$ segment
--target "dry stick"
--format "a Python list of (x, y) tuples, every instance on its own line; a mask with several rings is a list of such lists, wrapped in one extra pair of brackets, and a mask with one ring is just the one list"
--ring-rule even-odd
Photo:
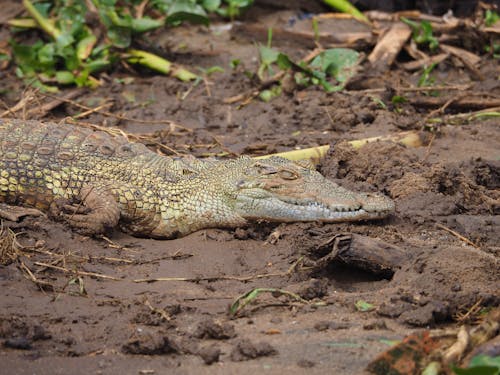
[[(469, 94), (468, 97), (464, 97), (458, 98), (452, 101), (448, 106), (452, 106), (456, 108), (477, 109), (481, 109), (500, 106), (500, 98), (492, 97), (494, 98), (474, 97)], [(413, 106), (422, 107), (440, 107), (448, 102), (443, 99), (438, 97), (418, 97), (420, 98), (411, 99), (410, 102)]]
[(65, 100), (73, 99), (83, 94), (86, 91), (83, 89), (77, 89), (71, 91), (62, 97), (57, 97), (51, 101), (39, 107), (31, 109), (27, 111), (27, 115), (31, 118), (34, 114), (38, 117), (43, 117), (49, 112), (60, 105), (65, 102)]
[(470, 316), (474, 314), (478, 314), (480, 312), (482, 303), (483, 303), (483, 299), (481, 296), (476, 302), (476, 303), (469, 308), (465, 314), (463, 314), (457, 313), (455, 319), (460, 322), (463, 322), (467, 320)]
[(430, 118), (435, 115), (439, 113), (444, 113), (444, 112), (452, 103), (457, 101), (463, 98), (465, 94), (461, 94), (454, 97), (445, 102), (441, 107), (430, 112), (426, 115), (422, 121), (425, 124), (428, 120)]
[(185, 281), (189, 282), (210, 281), (229, 280), (245, 282), (250, 280), (264, 278), (278, 276), (283, 276), (287, 273), (272, 273), (270, 274), (264, 274), (245, 276), (240, 277), (236, 276), (223, 276), (201, 277), (196, 277), (192, 278), (188, 277), (163, 277), (147, 279), (140, 279), (132, 280), (137, 283), (148, 282), (146, 283), (161, 281)]
[[(105, 116), (116, 118), (120, 120), (126, 121), (130, 121), (139, 123), (152, 124), (169, 124), (173, 126), (177, 127), (191, 133), (194, 131), (187, 127), (178, 124), (171, 120), (146, 120), (136, 119), (124, 116), (119, 115), (106, 111), (100, 111), (95, 111), (95, 112)], [(86, 106), (69, 99), (59, 98), (63, 101), (80, 108), (87, 110), (93, 110), (93, 108)], [(59, 97), (44, 93), (42, 95), (53, 98), (57, 98)]]
[(33, 282), (43, 290), (43, 287), (48, 287), (53, 290), (55, 290), (56, 289), (54, 285), (48, 282), (37, 279), (30, 269), (26, 266), (24, 262), (20, 261), (20, 266), (28, 275), (30, 280)]
[(111, 102), (107, 103), (105, 103), (90, 110), (88, 110), (77, 115), (72, 118), (77, 119), (85, 117), (91, 114), (99, 111), (106, 107), (110, 107), (114, 104)]
[(245, 282), (251, 280), (272, 277), (281, 277), (290, 275), (296, 268), (299, 263), (304, 259), (301, 257), (285, 272), (263, 274), (244, 276), (223, 276), (201, 277), (190, 278), (186, 277), (165, 277), (145, 279), (137, 279), (132, 281), (139, 283), (145, 282), (147, 283), (159, 281), (185, 281), (189, 282), (210, 281), (229, 280)]
[(159, 308), (156, 308), (152, 306), (148, 299), (145, 299), (144, 304), (146, 306), (154, 313), (158, 314), (167, 321), (170, 321), (171, 319), (170, 315), (163, 309)]
[(467, 238), (463, 236), (455, 231), (439, 223), (437, 223), (436, 226), (452, 234), (462, 241), (476, 248), (480, 249), (480, 247)]
[(467, 118), (472, 118), (476, 116), (480, 116), (481, 114), (493, 112), (499, 112), (500, 110), (500, 106), (496, 107), (492, 107), (483, 109), (473, 112), (463, 113), (459, 113), (448, 117), (448, 119), (454, 120), (452, 119)]
[[(431, 86), (411, 87), (404, 87), (392, 88), (397, 92), (413, 92), (430, 91), (434, 90), (434, 91), (457, 90), (465, 90), (471, 87), (469, 85), (439, 85), (435, 86)], [(387, 88), (374, 88), (370, 89), (351, 91), (347, 92), (366, 93), (371, 93), (384, 92), (388, 90)]]
[(97, 273), (82, 271), (76, 270), (78, 271), (72, 271), (62, 267), (55, 266), (41, 262), (34, 262), (34, 264), (40, 266), (57, 270), (61, 271), (65, 273), (75, 273), (79, 275), (81, 275), (93, 277), (118, 281), (122, 280), (121, 279), (111, 276), (101, 274)]
[(172, 148), (152, 140), (150, 136), (144, 135), (139, 134), (139, 135), (126, 132), (124, 130), (113, 127), (106, 127), (95, 124), (88, 123), (79, 121), (76, 121), (72, 118), (67, 118), (66, 121), (72, 124), (97, 130), (105, 132), (112, 135), (116, 135), (117, 133), (130, 140), (130, 139), (141, 140), (145, 140), (154, 145), (176, 155), (180, 155), (180, 153)]
[(421, 161), (421, 163), (425, 163), (430, 154), (432, 145), (434, 140), (435, 140), (436, 136), (436, 132), (435, 131), (432, 135), (428, 145), (426, 149), (426, 152), (424, 156)]
[[(105, 261), (116, 262), (120, 262), (130, 264), (135, 263), (135, 260), (131, 260), (127, 259), (110, 257), (100, 256), (82, 256), (70, 253), (66, 255), (74, 258), (88, 261), (93, 260)], [(48, 250), (43, 250), (32, 248), (30, 248), (24, 247), (23, 250), (51, 256), (59, 256), (62, 254), (55, 253)]]
[(1, 114), (0, 113), (0, 118), (5, 116), (9, 114), (14, 115), (16, 114), (14, 113), (20, 110), (25, 109), (28, 104), (35, 99), (35, 92), (28, 92), (28, 94), (23, 96), (14, 106), (8, 109)]
[(211, 97), (211, 91), (209, 86), (213, 84), (213, 83), (208, 81), (207, 77), (204, 74), (202, 78), (205, 86), (205, 89), (208, 97)]
[(325, 106), (323, 107), (332, 125), (335, 125), (335, 123), (331, 115), (329, 110), (328, 110), (327, 106)]
[(119, 250), (128, 251), (137, 253), (138, 251), (128, 248), (113, 241), (107, 237), (103, 235), (101, 235), (100, 238), (107, 242), (109, 247), (118, 249)]

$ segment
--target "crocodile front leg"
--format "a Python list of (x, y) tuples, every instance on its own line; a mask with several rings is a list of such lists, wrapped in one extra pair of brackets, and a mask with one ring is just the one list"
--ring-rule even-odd
[[(86, 185), (80, 191), (76, 198), (82, 203), (75, 206), (66, 205), (61, 208), (64, 212), (60, 212), (58, 216), (63, 218), (69, 225), (78, 231), (85, 234), (92, 235), (103, 233), (107, 230), (116, 226), (120, 218), (120, 211), (119, 206), (113, 194), (109, 189)], [(72, 211), (70, 214), (66, 212)]]

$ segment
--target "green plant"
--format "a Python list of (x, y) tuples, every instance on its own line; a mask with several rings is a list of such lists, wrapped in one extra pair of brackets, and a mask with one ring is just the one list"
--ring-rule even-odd
[(488, 9), (485, 13), (485, 24), (488, 28), (489, 27), (491, 26), (500, 20), (500, 17), (498, 13), (492, 10)]
[[(196, 79), (196, 75), (182, 68), (173, 66), (171, 62), (161, 57), (148, 52), (130, 48), (134, 39), (147, 32), (162, 27), (166, 24), (176, 25), (184, 21), (208, 24), (208, 12), (214, 12), (232, 17), (239, 14), (243, 7), (251, 5), (252, 1), (216, 0), (152, 0), (145, 10), (139, 0), (69, 0), (33, 2), (29, 0), (23, 0), (23, 4), (31, 19), (16, 19), (9, 21), (15, 32), (37, 27), (44, 32), (44, 36), (30, 45), (21, 44), (14, 39), (10, 42), (18, 76), (25, 79), (35, 86), (50, 91), (56, 91), (58, 85), (95, 86), (99, 84), (98, 73), (109, 68), (121, 60), (141, 65), (164, 74), (169, 74), (183, 81)], [(144, 10), (155, 16), (144, 15)]]
[(492, 357), (482, 354), (474, 357), (470, 362), (468, 368), (463, 368), (453, 367), (453, 372), (458, 375), (500, 375), (500, 356)]
[[(342, 90), (350, 77), (355, 74), (356, 67), (359, 61), (359, 53), (355, 50), (344, 48), (335, 48), (322, 51), (310, 61), (303, 61), (295, 62), (287, 55), (271, 48), (271, 43), (272, 31), (268, 32), (268, 42), (266, 46), (259, 46), (259, 53), (261, 62), (256, 75), (263, 81), (269, 76), (274, 74), (274, 68), (278, 68), (284, 73), (292, 76), (293, 80), (297, 85), (304, 86), (318, 85), (328, 92), (332, 92)], [(281, 94), (281, 89), (276, 89), (272, 88), (262, 92), (260, 96), (264, 101), (268, 101)], [(332, 79), (336, 81), (336, 85), (331, 82)]]
[(426, 86), (430, 86), (435, 83), (435, 79), (430, 74), (433, 70), (437, 64), (435, 63), (434, 63), (424, 68), (422, 73), (419, 79), (418, 84), (419, 87)]
[(437, 38), (433, 34), (432, 25), (427, 21), (416, 22), (408, 19), (402, 16), (400, 20), (407, 24), (412, 30), (412, 38), (417, 44), (421, 44), (428, 45), (429, 49), (432, 51), (436, 50), (439, 45)]
[(361, 21), (365, 22), (369, 22), (369, 21), (363, 13), (362, 13), (348, 1), (346, 0), (323, 0), (324, 3), (344, 13), (346, 13), (350, 14), (355, 18)]

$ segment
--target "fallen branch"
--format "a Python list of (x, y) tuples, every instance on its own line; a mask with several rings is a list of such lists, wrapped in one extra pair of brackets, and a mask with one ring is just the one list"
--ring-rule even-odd
[(371, 53), (368, 57), (368, 61), (375, 67), (385, 69), (391, 66), (402, 48), (406, 42), (410, 37), (412, 32), (409, 26), (401, 22), (399, 22), (392, 25), (388, 32), (381, 38)]
[[(350, 141), (348, 142), (353, 148), (358, 149), (369, 143), (380, 141), (387, 141), (399, 143), (407, 146), (408, 147), (422, 147), (422, 141), (419, 133), (415, 131), (408, 131), (393, 135), (372, 137), (363, 139)], [(324, 145), (305, 149), (289, 151), (267, 155), (259, 156), (255, 157), (255, 159), (266, 159), (273, 156), (277, 156), (296, 161), (301, 160), (309, 160), (318, 161), (326, 155), (330, 147), (329, 145)]]
[(120, 281), (121, 279), (111, 276), (90, 272), (75, 270), (76, 271), (69, 270), (63, 267), (56, 266), (41, 262), (34, 262), (34, 264), (39, 266), (57, 270), (66, 273), (81, 275), (99, 278), (103, 279), (107, 279), (111, 280)]
[(222, 276), (200, 277), (164, 277), (144, 279), (137, 279), (132, 281), (137, 283), (141, 283), (145, 282), (148, 283), (162, 281), (185, 281), (189, 282), (210, 281), (231, 280), (244, 282), (253, 280), (257, 279), (273, 277), (281, 277), (288, 276), (294, 272), (297, 266), (304, 259), (301, 257), (285, 272), (263, 274), (244, 276)]

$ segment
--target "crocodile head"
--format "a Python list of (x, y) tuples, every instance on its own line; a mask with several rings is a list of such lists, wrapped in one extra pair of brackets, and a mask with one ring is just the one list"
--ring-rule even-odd
[(315, 221), (334, 222), (384, 218), (395, 209), (394, 202), (386, 196), (372, 193), (359, 193), (348, 190), (325, 178), (310, 165), (306, 163), (294, 162), (277, 156), (262, 160), (243, 158), (234, 161), (231, 183), (233, 187), (230, 201), (232, 207), (236, 214), (245, 219), (258, 219), (287, 222), (294, 221)]

